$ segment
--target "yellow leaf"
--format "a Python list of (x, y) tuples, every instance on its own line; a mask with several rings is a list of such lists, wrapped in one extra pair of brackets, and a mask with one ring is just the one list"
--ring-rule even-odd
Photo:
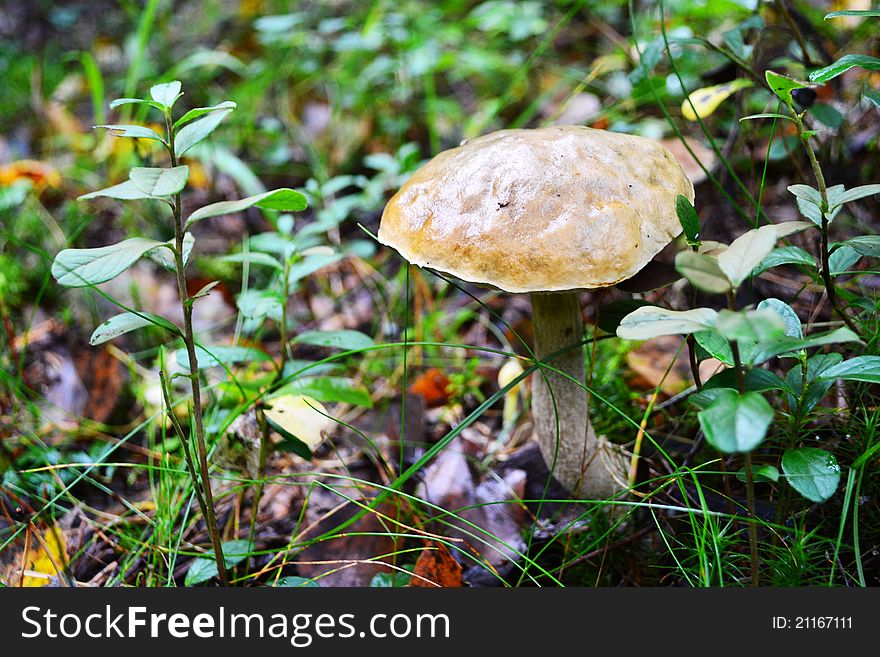
[(323, 440), (323, 432), (329, 430), (332, 424), (329, 418), (325, 417), (326, 411), (320, 403), (309, 397), (301, 395), (286, 395), (269, 400), (269, 406), (265, 411), (266, 417), (274, 424), (300, 440), (307, 445), (310, 450), (314, 450)]
[(712, 114), (722, 102), (738, 90), (753, 86), (750, 80), (741, 78), (719, 85), (698, 89), (691, 93), (681, 106), (681, 111), (684, 118), (689, 121), (696, 121), (698, 117), (705, 118)]
[[(23, 559), (24, 570), (33, 572), (35, 576), (24, 575), (22, 582), (24, 587), (42, 587), (48, 585), (51, 577), (59, 576), (56, 568), (63, 569), (66, 562), (66, 543), (62, 531), (54, 526), (43, 533), (42, 542), (35, 537), (31, 538), (29, 549)], [(36, 576), (36, 574), (41, 574), (47, 577)]]

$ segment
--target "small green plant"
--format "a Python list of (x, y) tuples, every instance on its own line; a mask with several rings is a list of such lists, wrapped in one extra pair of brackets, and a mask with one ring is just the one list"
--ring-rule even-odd
[[(122, 200), (151, 200), (168, 210), (159, 221), (172, 224), (174, 237), (166, 242), (135, 236), (110, 246), (85, 249), (66, 249), (57, 254), (52, 266), (52, 274), (59, 284), (68, 287), (91, 287), (113, 279), (141, 258), (146, 257), (175, 273), (183, 316), (183, 326), (178, 326), (168, 319), (151, 313), (129, 309), (112, 317), (96, 328), (91, 338), (93, 346), (149, 325), (160, 327), (183, 342), (192, 395), (190, 432), (186, 432), (172, 409), (169, 382), (163, 372), (161, 384), (169, 419), (180, 437), (188, 469), (212, 544), (214, 560), (220, 581), (228, 586), (227, 563), (214, 510), (213, 494), (208, 471), (208, 456), (200, 380), (200, 359), (203, 366), (246, 359), (255, 351), (236, 347), (206, 347), (197, 343), (192, 324), (193, 305), (210, 291), (211, 283), (192, 296), (187, 293), (186, 267), (195, 241), (190, 229), (195, 223), (208, 218), (242, 211), (251, 207), (290, 212), (304, 210), (308, 202), (302, 194), (292, 189), (277, 189), (238, 200), (214, 203), (200, 208), (184, 218), (182, 210), (182, 194), (189, 177), (189, 167), (179, 160), (191, 148), (208, 137), (237, 106), (230, 100), (213, 106), (191, 109), (175, 120), (171, 111), (182, 95), (180, 81), (153, 85), (147, 98), (123, 98), (111, 102), (110, 109), (133, 104), (146, 106), (161, 113), (165, 126), (164, 135), (142, 125), (103, 125), (95, 127), (109, 130), (116, 136), (152, 140), (161, 143), (168, 155), (167, 167), (133, 167), (126, 182), (80, 196), (81, 200), (104, 197)], [(194, 436), (197, 456), (193, 456), (188, 436)]]
[[(675, 311), (650, 305), (641, 307), (622, 318), (616, 334), (623, 339), (645, 339), (666, 335), (692, 335), (703, 356), (713, 356), (731, 369), (712, 378), (689, 400), (699, 408), (698, 421), (708, 443), (725, 454), (743, 453), (748, 508), (752, 521), (749, 525), (753, 585), (759, 584), (754, 485), (760, 481), (775, 481), (781, 476), (775, 463), (753, 468), (751, 452), (766, 440), (777, 413), (766, 397), (772, 392), (781, 392), (787, 397), (789, 415), (795, 423), (823, 397), (835, 380), (880, 382), (880, 356), (859, 356), (844, 360), (840, 354), (818, 354), (808, 358), (807, 350), (825, 345), (859, 341), (858, 334), (846, 327), (805, 337), (802, 324), (793, 308), (779, 299), (766, 299), (753, 308), (737, 308), (736, 291), (753, 273), (765, 270), (779, 238), (810, 227), (809, 222), (788, 222), (770, 225), (748, 231), (728, 245), (700, 240), (699, 219), (685, 197), (679, 197), (678, 212), (690, 247), (676, 255), (676, 268), (697, 290), (726, 296), (728, 308), (719, 311), (706, 307)], [(839, 484), (840, 468), (833, 454), (821, 448), (797, 446), (801, 434), (794, 430), (784, 447), (780, 465), (788, 483), (806, 499), (822, 503), (833, 495)], [(761, 366), (773, 357), (796, 360), (784, 379)]]

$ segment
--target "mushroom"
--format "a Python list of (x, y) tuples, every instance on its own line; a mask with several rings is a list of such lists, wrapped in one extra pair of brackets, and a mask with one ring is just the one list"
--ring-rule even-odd
[(606, 499), (626, 489), (624, 455), (606, 439), (597, 437), (589, 423), (583, 346), (584, 328), (579, 289), (611, 286), (635, 274), (681, 231), (674, 204), (677, 193), (693, 200), (693, 187), (669, 151), (651, 139), (577, 126), (556, 126), (547, 128), (500, 130), (442, 152), (418, 170), (385, 206), (378, 235), (379, 241), (397, 250), (410, 263), (448, 273), (460, 279), (514, 293), (531, 293), (536, 358), (549, 366), (532, 375), (532, 412), (536, 436), (544, 458), (557, 480), (576, 496), (585, 499)]

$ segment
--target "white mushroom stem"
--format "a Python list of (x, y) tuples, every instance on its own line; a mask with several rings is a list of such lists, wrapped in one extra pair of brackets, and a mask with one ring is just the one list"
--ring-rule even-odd
[(586, 370), (583, 347), (572, 348), (549, 360), (545, 360), (553, 354), (583, 340), (584, 326), (578, 292), (531, 294), (535, 351), (536, 357), (555, 369), (565, 373), (567, 377), (546, 368), (532, 373), (532, 412), (536, 435), (545, 461), (556, 479), (575, 496), (584, 499), (604, 499), (612, 497), (625, 489), (626, 475), (622, 455), (613, 445), (595, 435), (588, 418), (588, 395), (584, 387)]

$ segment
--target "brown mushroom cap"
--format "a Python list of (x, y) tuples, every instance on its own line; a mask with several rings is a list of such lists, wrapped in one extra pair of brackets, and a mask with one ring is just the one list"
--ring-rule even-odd
[(490, 285), (511, 292), (558, 291), (609, 286), (635, 274), (681, 231), (675, 208), (675, 196), (680, 193), (693, 201), (693, 186), (668, 150), (651, 139), (577, 126), (557, 126), (540, 129), (500, 130), (441, 153), (417, 171), (385, 207), (378, 235), (380, 242), (396, 249), (408, 262), (449, 273), (463, 280)]

